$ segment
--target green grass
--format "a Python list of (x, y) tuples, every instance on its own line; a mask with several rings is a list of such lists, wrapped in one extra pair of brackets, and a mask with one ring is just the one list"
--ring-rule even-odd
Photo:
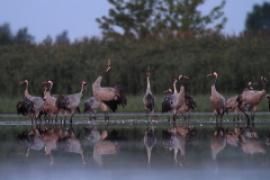
[[(142, 95), (132, 96), (128, 96), (127, 98), (128, 102), (126, 107), (119, 107), (118, 112), (144, 112), (145, 110), (144, 111), (143, 100), (142, 102), (143, 95), (141, 94)], [(22, 99), (22, 97), (7, 97), (1, 96), (0, 99), (0, 113), (15, 113), (16, 111), (16, 105), (18, 101)], [(197, 104), (198, 108), (196, 111), (201, 112), (207, 112), (212, 111), (211, 106), (209, 99), (209, 95), (196, 95), (194, 96), (193, 96)], [(155, 111), (160, 113), (161, 109), (161, 104), (163, 99), (163, 95), (157, 95), (155, 96), (156, 100)], [(267, 98), (263, 99), (258, 108), (258, 111), (268, 111), (268, 103), (266, 99)], [(81, 110), (83, 110), (83, 104), (82, 102), (81, 105)], [(85, 96), (82, 101), (83, 103), (86, 98)], [(224, 97), (230, 97), (230, 95), (228, 95)]]

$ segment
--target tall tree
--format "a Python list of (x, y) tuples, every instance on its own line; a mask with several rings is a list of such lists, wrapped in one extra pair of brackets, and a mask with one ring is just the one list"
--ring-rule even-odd
[(260, 31), (266, 32), (270, 32), (270, 3), (268, 2), (266, 2), (261, 5), (255, 5), (253, 8), (252, 12), (247, 15), (246, 24), (246, 31), (251, 32), (262, 32)]
[(0, 45), (11, 44), (13, 41), (13, 37), (10, 27), (11, 26), (7, 23), (3, 23), (5, 24), (0, 25)]
[(33, 36), (28, 33), (28, 29), (25, 27), (26, 28), (22, 28), (18, 30), (14, 38), (14, 42), (18, 44), (29, 44), (33, 43), (34, 39)]
[(101, 18), (97, 18), (97, 21), (105, 36), (118, 35), (122, 35), (130, 37), (141, 37), (145, 36), (150, 33), (153, 26), (152, 17), (153, 16), (156, 2), (156, 0), (146, 0), (148, 1), (142, 0), (108, 0), (112, 7), (109, 11), (109, 16), (102, 16)]
[(56, 44), (69, 44), (70, 42), (68, 35), (68, 33), (66, 30), (64, 31), (58, 35), (57, 35), (55, 40)]
[(210, 13), (203, 15), (198, 9), (206, 0), (134, 0), (108, 0), (111, 5), (108, 16), (103, 16), (96, 19), (105, 37), (109, 37), (113, 35), (129, 37), (140, 38), (151, 35), (167, 32), (171, 33), (174, 32), (184, 32), (188, 31), (197, 32), (201, 32), (207, 30), (211, 26), (213, 30), (218, 31), (222, 29), (226, 21), (223, 10), (225, 4), (225, 0), (222, 0), (221, 4), (216, 6), (211, 9)]
[(209, 25), (211, 25), (214, 31), (219, 31), (223, 28), (225, 23), (227, 19), (224, 15), (223, 9), (225, 5), (225, 1), (224, 0), (218, 5), (213, 7), (209, 13), (204, 15), (198, 10), (198, 7), (204, 4), (206, 0), (165, 0), (160, 2), (159, 8), (162, 13), (161, 23), (165, 23), (166, 28), (175, 31), (187, 32), (191, 31), (192, 32), (202, 32), (208, 29), (210, 29)]
[(51, 36), (49, 35), (45, 36), (47, 37), (42, 41), (42, 44), (49, 46), (53, 44), (53, 40)]

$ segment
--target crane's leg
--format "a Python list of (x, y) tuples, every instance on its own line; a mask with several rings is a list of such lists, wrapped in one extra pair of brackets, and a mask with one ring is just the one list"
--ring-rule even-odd
[(54, 124), (57, 124), (58, 117), (57, 113), (54, 118)]
[(35, 115), (34, 116), (35, 123), (37, 126), (37, 119)]
[(32, 127), (34, 125), (34, 121), (33, 116), (30, 116), (31, 122)]
[(255, 127), (255, 112), (251, 111), (251, 119), (252, 123), (251, 126), (254, 127)]
[(169, 115), (168, 118), (168, 122), (171, 123), (171, 115)]
[(224, 114), (223, 112), (220, 116), (220, 125), (222, 128), (223, 124), (223, 118)]
[(70, 117), (70, 124), (72, 124), (72, 121), (74, 113), (72, 113)]
[(175, 125), (177, 118), (177, 117), (176, 113), (173, 113), (173, 122)]
[(107, 111), (106, 114), (107, 118), (105, 119), (107, 119), (106, 124), (108, 127), (109, 123), (109, 113)]
[(245, 114), (247, 121), (247, 127), (250, 127), (250, 117), (246, 112)]
[(108, 113), (109, 112), (105, 112), (104, 116), (105, 124), (108, 125), (109, 120)]
[(215, 117), (216, 123), (216, 127), (218, 127), (218, 114), (216, 114)]
[(89, 122), (92, 121), (93, 117), (92, 118), (92, 113), (89, 113)]
[(190, 112), (188, 112), (187, 117), (187, 127), (189, 128), (191, 116)]

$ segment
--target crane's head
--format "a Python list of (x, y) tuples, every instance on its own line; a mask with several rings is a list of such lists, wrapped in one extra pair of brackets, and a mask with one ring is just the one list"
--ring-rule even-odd
[(261, 77), (261, 81), (266, 82), (268, 81), (266, 77), (262, 76)]
[(51, 89), (53, 86), (53, 82), (50, 80), (46, 81), (42, 82), (42, 84), (46, 87), (44, 88)]
[(163, 91), (165, 95), (166, 94), (172, 94), (173, 92), (171, 88), (168, 89)]
[(82, 82), (81, 80), (81, 86), (82, 90), (85, 90), (86, 88), (87, 82), (83, 80)]
[(50, 80), (48, 80), (47, 83), (51, 86), (53, 86), (53, 82)]
[(108, 59), (107, 61), (106, 68), (105, 72), (109, 72), (111, 69), (111, 59)]
[(81, 82), (82, 87), (83, 86), (87, 85), (87, 82), (83, 80)]
[(252, 81), (249, 81), (247, 85), (249, 90), (253, 90), (253, 86), (251, 85), (253, 85)]
[(184, 79), (189, 80), (190, 78), (188, 76), (180, 74), (178, 78), (178, 80)]
[(150, 71), (147, 71), (146, 73), (146, 77), (150, 77), (151, 74)]
[(29, 83), (29, 81), (28, 80), (27, 80), (20, 81), (20, 84), (24, 84), (28, 85)]
[(218, 77), (218, 73), (216, 72), (211, 72), (213, 73), (210, 73), (206, 76), (209, 77), (213, 77), (217, 78)]

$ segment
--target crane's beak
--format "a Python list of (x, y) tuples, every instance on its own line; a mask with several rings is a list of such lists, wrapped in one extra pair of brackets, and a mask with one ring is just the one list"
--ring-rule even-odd
[(40, 84), (45, 85), (49, 84), (48, 83), (47, 81), (44, 81)]
[(190, 80), (190, 77), (188, 76), (183, 76), (184, 79)]
[(148, 70), (146, 73), (146, 77), (150, 77), (150, 72)]
[(106, 72), (109, 72), (111, 70), (111, 66), (109, 66), (106, 68)]
[(209, 75), (208, 73), (206, 77), (210, 77), (214, 75), (211, 73), (209, 73)]

